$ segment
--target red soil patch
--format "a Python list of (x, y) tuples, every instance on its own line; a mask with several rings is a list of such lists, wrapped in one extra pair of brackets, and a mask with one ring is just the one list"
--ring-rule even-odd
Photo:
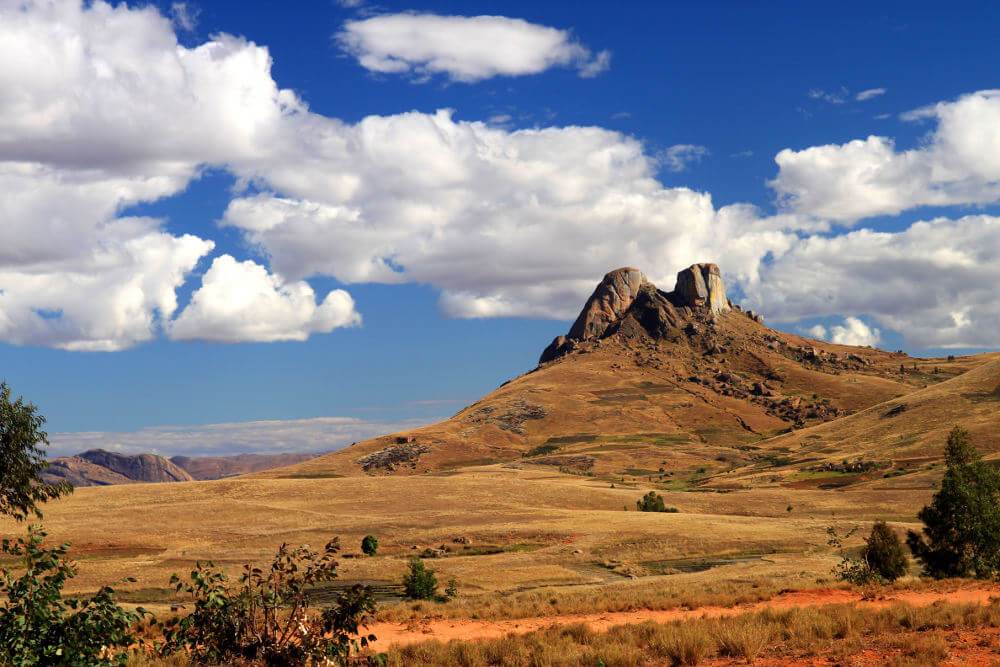
[[(849, 603), (868, 608), (884, 608), (900, 602), (918, 606), (925, 606), (940, 602), (967, 604), (988, 604), (993, 597), (1000, 597), (1000, 585), (961, 588), (951, 592), (914, 591), (889, 592), (874, 599), (866, 598), (854, 591), (839, 589), (825, 589), (787, 592), (764, 602), (728, 607), (711, 606), (689, 609), (646, 610), (538, 617), (510, 620), (491, 621), (463, 619), (422, 619), (408, 624), (394, 623), (376, 623), (367, 627), (366, 632), (375, 634), (378, 639), (373, 646), (376, 651), (386, 650), (393, 644), (404, 645), (434, 639), (445, 642), (454, 639), (471, 640), (501, 637), (509, 633), (522, 634), (551, 627), (584, 622), (596, 631), (605, 631), (614, 626), (652, 621), (662, 623), (680, 620), (729, 616), (762, 610)], [(814, 664), (831, 664), (821, 660)], [(980, 642), (982, 637), (977, 635), (974, 640)]]

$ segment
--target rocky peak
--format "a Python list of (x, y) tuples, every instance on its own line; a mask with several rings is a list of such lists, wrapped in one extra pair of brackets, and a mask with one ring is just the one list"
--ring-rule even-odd
[(629, 308), (638, 294), (641, 286), (647, 282), (645, 275), (637, 269), (625, 267), (617, 269), (606, 274), (584, 306), (577, 319), (569, 331), (568, 338), (579, 340), (589, 340), (601, 337), (609, 326), (619, 319)]
[(559, 336), (541, 353), (540, 364), (557, 358), (573, 350), (582, 342), (599, 339), (614, 332), (627, 315), (633, 314), (635, 320), (653, 335), (662, 336), (667, 328), (676, 329), (684, 326), (684, 321), (700, 315), (714, 316), (732, 310), (719, 269), (714, 263), (697, 263), (679, 272), (673, 292), (664, 292), (648, 282), (644, 274), (637, 269), (626, 267), (609, 272), (598, 285), (566, 336)]
[(726, 295), (725, 287), (718, 266), (713, 263), (699, 263), (691, 266), (679, 272), (673, 294), (679, 305), (700, 309), (704, 308), (713, 313), (720, 313), (730, 310), (730, 303)]

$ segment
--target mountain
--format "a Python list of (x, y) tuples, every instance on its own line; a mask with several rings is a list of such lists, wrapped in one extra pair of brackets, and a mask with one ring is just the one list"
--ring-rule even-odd
[(164, 457), (152, 454), (125, 455), (100, 449), (93, 449), (71, 457), (61, 457), (50, 461), (50, 467), (42, 473), (42, 478), (49, 483), (68, 481), (74, 486), (85, 486), (155, 482), (170, 482), (195, 481), (191, 475)]
[(695, 264), (679, 273), (674, 287), (669, 293), (650, 283), (642, 272), (629, 266), (606, 274), (566, 335), (557, 337), (542, 353), (538, 367), (509, 382), (442, 423), (362, 442), (297, 466), (262, 473), (263, 477), (413, 474), (502, 462), (550, 466), (563, 472), (610, 477), (671, 477), (683, 486), (768, 462), (778, 436), (793, 440), (801, 433), (821, 429), (937, 384), (944, 384), (993, 360), (989, 355), (944, 359), (913, 359), (904, 353), (833, 344), (771, 329), (763, 325), (763, 315), (742, 309), (727, 297), (720, 270), (713, 264)]
[(287, 466), (306, 461), (321, 455), (316, 453), (266, 455), (262, 454), (243, 454), (227, 457), (196, 457), (176, 456), (170, 459), (154, 454), (125, 455), (100, 449), (93, 449), (75, 456), (55, 458), (49, 461), (50, 467), (42, 473), (42, 478), (48, 482), (69, 481), (74, 487), (142, 483), (195, 481), (217, 479)]

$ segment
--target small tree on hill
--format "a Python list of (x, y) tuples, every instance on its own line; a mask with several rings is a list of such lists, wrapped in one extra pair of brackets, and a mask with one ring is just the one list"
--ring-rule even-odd
[(368, 534), (364, 537), (361, 543), (361, 549), (364, 554), (368, 556), (373, 556), (377, 554), (378, 548), (378, 539), (373, 535)]
[(11, 390), (5, 381), (0, 383), (0, 515), (8, 515), (20, 521), (32, 514), (42, 517), (38, 504), (71, 492), (73, 487), (65, 482), (54, 485), (44, 483), (39, 474), (48, 467), (44, 450), (39, 445), (48, 445), (47, 434), (42, 428), (46, 419), (39, 414), (35, 405), (24, 401), (22, 397), (13, 400)]
[(889, 582), (894, 581), (906, 573), (908, 564), (908, 560), (898, 536), (884, 521), (878, 521), (873, 526), (870, 536), (865, 538), (866, 546), (862, 549), (861, 556), (872, 571)]
[(907, 542), (914, 555), (923, 565), (924, 573), (935, 578), (970, 576), (988, 578), (1000, 572), (1000, 475), (997, 470), (983, 462), (979, 453), (970, 443), (968, 432), (956, 426), (949, 435), (945, 451), (946, 470), (939, 490), (934, 496), (930, 505), (924, 507), (917, 515), (925, 525), (922, 535), (914, 531), (908, 533)]
[(419, 558), (413, 558), (409, 563), (409, 573), (404, 576), (403, 583), (406, 597), (413, 599), (428, 600), (435, 600), (439, 598), (438, 585), (434, 570), (429, 568)]
[(678, 510), (674, 507), (666, 507), (663, 500), (662, 496), (650, 490), (641, 500), (636, 502), (639, 511), (648, 512), (661, 512), (676, 513)]

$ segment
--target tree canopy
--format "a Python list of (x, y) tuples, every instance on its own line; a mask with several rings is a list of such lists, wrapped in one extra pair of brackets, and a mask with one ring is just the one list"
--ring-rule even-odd
[(0, 385), (0, 514), (11, 516), (20, 521), (32, 514), (42, 517), (38, 504), (71, 492), (72, 488), (68, 483), (46, 484), (39, 475), (48, 465), (42, 445), (48, 445), (47, 434), (43, 429), (46, 420), (38, 411), (36, 406), (20, 397), (13, 399), (10, 387), (4, 380)]

